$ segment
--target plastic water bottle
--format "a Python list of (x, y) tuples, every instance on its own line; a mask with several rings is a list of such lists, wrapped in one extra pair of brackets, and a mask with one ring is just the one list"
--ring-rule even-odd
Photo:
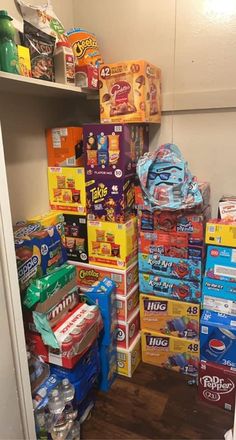
[(74, 387), (69, 381), (67, 378), (64, 378), (62, 381), (61, 387), (61, 391), (65, 402), (66, 404), (72, 401), (74, 397), (75, 392), (75, 388)]
[(76, 422), (74, 422), (72, 427), (67, 437), (67, 440), (80, 440), (80, 424), (77, 420)]
[(18, 56), (16, 44), (14, 39), (15, 37), (15, 30), (11, 22), (12, 19), (5, 10), (0, 10), (0, 65), (2, 70), (6, 72), (18, 74), (19, 73), (18, 64)]
[(49, 410), (52, 414), (61, 414), (65, 408), (65, 401), (63, 395), (60, 393), (59, 393), (58, 389), (53, 389), (50, 394), (48, 402), (48, 406)]

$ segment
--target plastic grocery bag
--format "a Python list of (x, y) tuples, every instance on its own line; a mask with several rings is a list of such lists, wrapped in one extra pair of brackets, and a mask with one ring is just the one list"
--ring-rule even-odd
[(164, 144), (156, 149), (154, 152), (145, 153), (145, 155), (139, 159), (137, 166), (137, 174), (139, 178), (141, 187), (148, 204), (152, 210), (160, 209), (161, 210), (175, 210), (192, 208), (203, 202), (202, 197), (197, 181), (191, 174), (188, 168), (188, 164), (184, 159), (178, 147), (173, 144)]

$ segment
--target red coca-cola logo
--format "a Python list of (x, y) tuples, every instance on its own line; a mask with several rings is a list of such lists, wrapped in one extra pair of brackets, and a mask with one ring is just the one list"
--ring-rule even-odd
[(131, 85), (126, 81), (118, 81), (112, 86), (111, 90), (111, 94), (115, 99), (116, 103), (128, 102), (128, 96), (131, 90)]

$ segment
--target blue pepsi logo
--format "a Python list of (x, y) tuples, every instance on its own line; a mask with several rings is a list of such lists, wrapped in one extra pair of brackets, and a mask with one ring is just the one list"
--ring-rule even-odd
[(223, 353), (226, 347), (223, 341), (222, 341), (218, 339), (211, 339), (209, 342), (209, 347), (212, 352), (218, 354)]

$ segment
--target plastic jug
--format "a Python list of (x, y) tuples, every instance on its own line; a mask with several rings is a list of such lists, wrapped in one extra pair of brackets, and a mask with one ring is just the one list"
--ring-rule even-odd
[(17, 49), (14, 38), (15, 38), (15, 30), (11, 22), (12, 19), (5, 10), (1, 10), (0, 13), (0, 65), (2, 70), (6, 72), (18, 74), (19, 73), (18, 66), (18, 58)]

